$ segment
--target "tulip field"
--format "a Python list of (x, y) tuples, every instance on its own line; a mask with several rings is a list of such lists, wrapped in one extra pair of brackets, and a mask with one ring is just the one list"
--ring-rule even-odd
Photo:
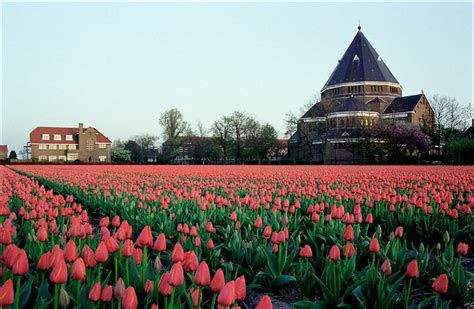
[(474, 257), (472, 251), (474, 240), (474, 167), (422, 166), (154, 166), (74, 165), (14, 165), (0, 168), (0, 305), (15, 308), (321, 308), (446, 308), (474, 305)]

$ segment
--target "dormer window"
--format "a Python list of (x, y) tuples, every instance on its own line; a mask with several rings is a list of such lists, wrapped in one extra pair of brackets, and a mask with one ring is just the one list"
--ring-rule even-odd
[(71, 135), (66, 135), (65, 140), (68, 141), (72, 141), (73, 140), (73, 136)]
[(61, 139), (61, 135), (59, 134), (55, 134), (54, 137), (55, 142), (56, 141), (60, 141)]
[(50, 139), (49, 134), (42, 134), (42, 140), (49, 140)]

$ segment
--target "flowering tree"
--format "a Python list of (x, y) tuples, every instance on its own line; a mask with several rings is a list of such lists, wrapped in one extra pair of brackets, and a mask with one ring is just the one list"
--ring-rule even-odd
[(430, 138), (422, 132), (418, 126), (403, 122), (383, 122), (375, 124), (370, 130), (369, 133), (372, 138), (381, 141), (380, 145), (391, 157), (393, 162), (398, 162), (401, 156), (408, 154), (411, 158), (416, 151), (422, 152), (428, 150), (430, 143)]

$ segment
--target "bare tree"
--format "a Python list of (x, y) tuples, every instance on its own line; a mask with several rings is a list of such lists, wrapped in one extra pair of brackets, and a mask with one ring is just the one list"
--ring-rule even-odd
[(458, 131), (461, 131), (466, 128), (467, 122), (471, 115), (471, 105), (463, 105), (457, 101), (457, 99), (452, 97), (436, 94), (429, 99), (434, 112), (434, 117), (437, 136), (439, 142), (444, 141), (449, 141), (452, 136)]
[(231, 132), (233, 139), (235, 143), (236, 151), (236, 159), (238, 160), (242, 158), (242, 148), (243, 140), (257, 127), (257, 123), (255, 119), (244, 112), (238, 111), (234, 111), (229, 117)]
[(197, 125), (197, 131), (199, 135), (200, 138), (201, 136), (201, 138), (206, 136), (208, 132), (208, 129), (206, 129), (202, 121), (198, 120)]
[(131, 140), (135, 141), (142, 149), (146, 151), (147, 150), (153, 148), (158, 140), (158, 138), (159, 137), (148, 134), (144, 134), (140, 135), (137, 135), (132, 137)]
[(179, 136), (187, 131), (190, 125), (184, 120), (183, 116), (179, 110), (173, 107), (173, 109), (166, 111), (160, 116), (159, 123), (162, 127), (163, 131), (163, 136), (165, 140), (174, 140)]
[(229, 148), (232, 142), (231, 123), (229, 117), (223, 116), (218, 120), (213, 123), (211, 130), (213, 134), (217, 139), (217, 141), (222, 150), (224, 161), (227, 157)]

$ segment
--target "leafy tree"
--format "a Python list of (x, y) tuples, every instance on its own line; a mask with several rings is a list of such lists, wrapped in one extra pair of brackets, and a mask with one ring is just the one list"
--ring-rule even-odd
[(131, 160), (131, 153), (130, 151), (123, 148), (113, 147), (112, 146), (111, 153), (111, 160), (114, 162), (130, 162)]
[(12, 160), (17, 160), (17, 154), (15, 150), (12, 150), (9, 155), (9, 159)]
[(184, 133), (189, 129), (189, 124), (184, 120), (183, 116), (179, 110), (175, 108), (166, 111), (160, 116), (159, 123), (163, 130), (163, 138), (166, 140), (173, 140), (175, 139)]
[(450, 141), (448, 144), (449, 161), (452, 163), (463, 164), (474, 164), (474, 158), (472, 155), (474, 152), (474, 139), (465, 138), (460, 140)]
[(141, 162), (143, 159), (143, 151), (141, 147), (136, 141), (132, 140), (128, 140), (125, 144), (124, 149), (129, 151), (131, 155), (131, 160), (135, 162)]
[(262, 159), (267, 158), (269, 151), (277, 146), (277, 133), (274, 127), (268, 123), (262, 125), (256, 122), (254, 127), (250, 133), (247, 141), (250, 151), (251, 157), (257, 159), (260, 165)]

